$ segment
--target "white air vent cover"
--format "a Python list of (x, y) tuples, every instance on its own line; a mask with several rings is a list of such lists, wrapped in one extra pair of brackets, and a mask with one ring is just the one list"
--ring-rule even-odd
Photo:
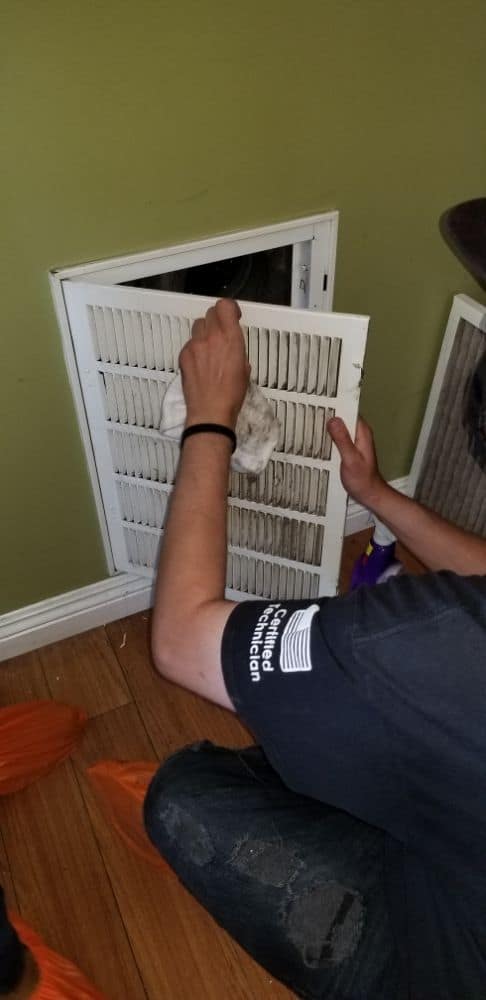
[[(367, 318), (242, 302), (242, 319), (253, 376), (271, 401), (281, 425), (280, 440), (267, 468), (258, 478), (232, 473), (229, 481), (227, 595), (231, 596), (307, 598), (336, 592), (347, 499), (339, 479), (339, 459), (326, 432), (327, 420), (337, 412), (354, 431), (368, 322)], [(177, 367), (180, 349), (190, 336), (192, 322), (213, 304), (213, 299), (131, 288), (65, 281), (64, 293), (116, 569), (153, 575), (169, 496), (175, 478), (179, 448), (158, 432), (163, 397)]]

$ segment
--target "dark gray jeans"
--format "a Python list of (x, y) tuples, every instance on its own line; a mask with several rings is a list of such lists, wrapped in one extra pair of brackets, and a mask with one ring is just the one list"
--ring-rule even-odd
[(3, 889), (0, 886), (0, 994), (4, 995), (13, 990), (20, 980), (23, 972), (23, 958), (24, 950), (15, 930), (9, 922), (6, 909)]
[(383, 878), (385, 834), (347, 814), (287, 790), (258, 747), (234, 751), (203, 742), (181, 750), (163, 764), (152, 781), (145, 802), (145, 822), (149, 837), (189, 890), (227, 931), (266, 969), (302, 997), (338, 1000), (393, 1000), (402, 995), (399, 967), (389, 921)]

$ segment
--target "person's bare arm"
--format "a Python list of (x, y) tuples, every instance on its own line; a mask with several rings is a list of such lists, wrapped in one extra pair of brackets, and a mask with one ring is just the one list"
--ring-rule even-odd
[(380, 474), (371, 430), (363, 420), (358, 421), (356, 440), (354, 444), (341, 418), (334, 418), (329, 424), (329, 431), (341, 457), (341, 477), (345, 489), (389, 527), (399, 540), (406, 547), (430, 570), (450, 570), (460, 575), (486, 575), (486, 540), (455, 526), (417, 502), (401, 494), (388, 485)]
[[(231, 445), (229, 438), (213, 433), (199, 433), (188, 438), (183, 447), (165, 529), (159, 565), (152, 625), (152, 652), (157, 669), (167, 678), (229, 708), (233, 707), (225, 688), (220, 661), (221, 639), (225, 624), (234, 605), (224, 599), (226, 568), (226, 525), (227, 493)], [(234, 429), (248, 383), (249, 371), (236, 303), (224, 299), (194, 324), (192, 339), (182, 351), (180, 361), (187, 412), (186, 426), (202, 423), (219, 423)]]

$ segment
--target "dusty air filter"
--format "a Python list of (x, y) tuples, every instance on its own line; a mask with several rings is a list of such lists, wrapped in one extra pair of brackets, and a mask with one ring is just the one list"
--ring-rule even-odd
[(410, 488), (416, 499), (459, 526), (486, 537), (486, 475), (484, 458), (486, 446), (486, 437), (482, 435), (486, 429), (485, 382), (486, 322), (486, 308), (464, 295), (459, 295), (454, 298), (412, 467)]

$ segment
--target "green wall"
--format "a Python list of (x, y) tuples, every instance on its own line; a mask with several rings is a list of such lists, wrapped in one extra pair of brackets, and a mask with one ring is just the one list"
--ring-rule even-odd
[(284, 0), (206, 1), (101, 0), (94, 2), (3, 0), (0, 29), (2, 89), (6, 96), (1, 157), (2, 307), (0, 394), (3, 475), (0, 504), (3, 567), (0, 612), (103, 578), (105, 565), (46, 275), (50, 268), (337, 208), (341, 211), (335, 308), (372, 315), (363, 410), (374, 425), (383, 470), (390, 479), (407, 473), (451, 297), (457, 291), (481, 294), (440, 240), (436, 226), (440, 212), (453, 202), (483, 194), (486, 163), (484, 124), (486, 6), (483, 0), (430, 0), (397, 4), (384, 0), (308, 0), (304, 5)]

